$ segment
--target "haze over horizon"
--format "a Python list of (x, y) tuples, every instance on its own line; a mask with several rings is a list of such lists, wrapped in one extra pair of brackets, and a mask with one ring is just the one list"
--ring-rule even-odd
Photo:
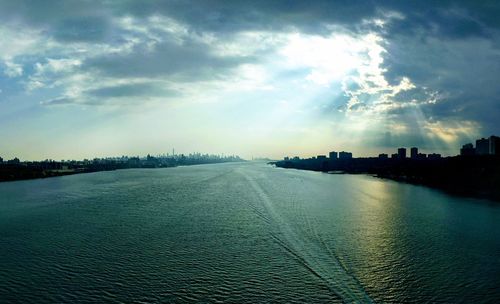
[(356, 157), (394, 151), (399, 146), (418, 146), (422, 151), (456, 155), (461, 145), (481, 137), (499, 133), (500, 91), (498, 76), (500, 68), (500, 4), (496, 1), (430, 1), (414, 3), (399, 1), (163, 1), (0, 1), (0, 156), (4, 158), (39, 159), (78, 159), (107, 156), (161, 154), (175, 149), (179, 153), (195, 152), (238, 155), (247, 159), (254, 157), (312, 156), (334, 150), (352, 151)]

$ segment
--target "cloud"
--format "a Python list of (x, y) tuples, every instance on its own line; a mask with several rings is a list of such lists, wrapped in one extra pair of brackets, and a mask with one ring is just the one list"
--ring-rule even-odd
[(179, 95), (179, 92), (172, 90), (167, 89), (161, 86), (161, 84), (145, 83), (137, 83), (133, 84), (126, 84), (103, 87), (96, 89), (86, 91), (85, 94), (90, 96), (103, 98), (124, 97), (158, 96), (170, 97)]
[(67, 59), (69, 58), (55, 59), (47, 58), (46, 63), (42, 64), (37, 62), (35, 65), (35, 74), (40, 75), (50, 73), (57, 73), (66, 72), (72, 70), (72, 69), (81, 65), (81, 61), (77, 59)]
[(11, 61), (4, 61), (5, 68), (4, 70), (4, 74), (9, 77), (18, 77), (22, 75), (23, 73), (23, 69), (21, 65), (13, 62)]
[[(386, 131), (391, 133), (391, 144), (406, 137), (418, 142), (428, 141), (448, 145), (480, 130), (488, 134), (500, 132), (496, 122), (500, 107), (500, 90), (497, 83), (500, 66), (500, 4), (496, 1), (471, 2), (467, 1), (321, 1), (171, 1), (0, 1), (0, 64), (3, 76), (22, 85), (28, 94), (38, 96), (44, 105), (137, 105), (167, 102), (173, 99), (188, 103), (209, 100), (242, 100), (252, 94), (262, 100), (286, 100), (295, 113), (320, 113), (321, 117), (352, 122), (352, 129), (362, 129), (376, 124), (378, 143), (387, 142)], [(254, 112), (263, 111), (254, 100)], [(467, 128), (461, 128), (459, 122), (464, 122)]]
[(245, 63), (249, 62), (253, 59), (246, 57), (241, 58), (235, 57), (217, 57), (206, 51), (211, 47), (194, 41), (186, 41), (181, 45), (169, 42), (158, 43), (152, 50), (147, 51), (141, 50), (142, 46), (139, 46), (130, 53), (120, 54), (107, 54), (97, 57), (88, 59), (84, 64), (86, 69), (93, 70), (101, 74), (116, 77), (145, 77), (174, 76), (189, 80), (211, 77), (216, 77), (226, 69)]
[(81, 17), (76, 17), (69, 19), (65, 19), (60, 21), (54, 25), (52, 34), (55, 39), (62, 42), (99, 42), (108, 38), (108, 30), (110, 26), (106, 17), (102, 16), (83, 16)]

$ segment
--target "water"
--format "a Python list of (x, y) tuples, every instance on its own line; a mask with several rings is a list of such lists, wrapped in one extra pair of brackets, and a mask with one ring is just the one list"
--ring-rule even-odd
[(257, 163), (234, 163), (149, 170), (122, 170), (27, 181), (0, 183), (0, 302), (46, 303), (91, 302), (137, 303), (164, 302), (296, 303), (391, 302), (499, 303), (500, 299), (500, 203), (453, 197), (428, 188), (398, 183), (362, 175), (331, 175), (313, 172), (281, 169)]

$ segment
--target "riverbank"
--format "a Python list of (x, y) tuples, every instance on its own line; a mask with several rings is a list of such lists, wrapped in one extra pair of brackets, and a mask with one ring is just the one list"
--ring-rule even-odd
[(478, 156), (462, 157), (458, 156), (432, 160), (398, 159), (358, 158), (343, 160), (320, 160), (312, 159), (304, 160), (282, 161), (273, 163), (278, 167), (327, 172), (342, 172), (350, 174), (368, 174), (397, 181), (427, 186), (445, 191), (451, 194), (470, 197), (483, 198), (500, 201), (500, 156)]
[(0, 164), (0, 182), (36, 179), (87, 173), (106, 171), (111, 171), (125, 169), (142, 168), (149, 169), (196, 165), (244, 161), (240, 159), (220, 160), (213, 161), (204, 160), (192, 161), (183, 161), (164, 163), (139, 163), (110, 161), (104, 162), (91, 162), (84, 164), (79, 163), (73, 166), (63, 165), (57, 162), (6, 164)]

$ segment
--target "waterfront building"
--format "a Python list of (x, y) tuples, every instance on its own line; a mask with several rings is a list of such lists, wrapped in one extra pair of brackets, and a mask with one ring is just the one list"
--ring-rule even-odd
[(401, 159), (405, 159), (406, 157), (406, 148), (400, 148), (397, 150), (398, 158)]
[(500, 155), (500, 137), (491, 135), (489, 139), (489, 154), (494, 155)]
[(287, 155), (285, 158), (284, 156), (284, 161), (289, 161), (289, 157)]
[(490, 152), (490, 140), (485, 138), (481, 138), (481, 139), (476, 140), (476, 147), (475, 151), (477, 155), (488, 155)]
[(330, 152), (329, 151), (329, 156), (330, 160), (337, 160), (338, 158), (338, 153), (334, 151)]
[(500, 155), (500, 137), (492, 135), (488, 138), (483, 138), (476, 140), (476, 144), (475, 153), (477, 155)]
[(381, 159), (388, 159), (388, 154), (382, 153), (378, 155), (378, 158)]
[(328, 158), (324, 155), (318, 155), (316, 159), (319, 160), (325, 160)]
[(410, 155), (411, 159), (417, 159), (418, 157), (418, 148), (416, 147), (412, 147), (410, 150)]
[(8, 164), (13, 164), (17, 165), (20, 164), (20, 160), (16, 157), (15, 158), (7, 161)]
[(442, 154), (432, 153), (428, 155), (428, 159), (430, 160), (441, 159), (441, 155)]
[(350, 152), (341, 151), (343, 152), (339, 152), (339, 159), (352, 159), (352, 153)]
[(418, 159), (427, 159), (427, 155), (424, 153), (418, 153), (417, 158)]
[(468, 144), (463, 145), (461, 149), (460, 150), (460, 155), (464, 156), (468, 156), (475, 155), (475, 149), (472, 143), (468, 143)]
[(398, 154), (397, 153), (393, 153), (392, 155), (391, 153), (391, 158), (393, 159), (397, 159), (398, 158)]

